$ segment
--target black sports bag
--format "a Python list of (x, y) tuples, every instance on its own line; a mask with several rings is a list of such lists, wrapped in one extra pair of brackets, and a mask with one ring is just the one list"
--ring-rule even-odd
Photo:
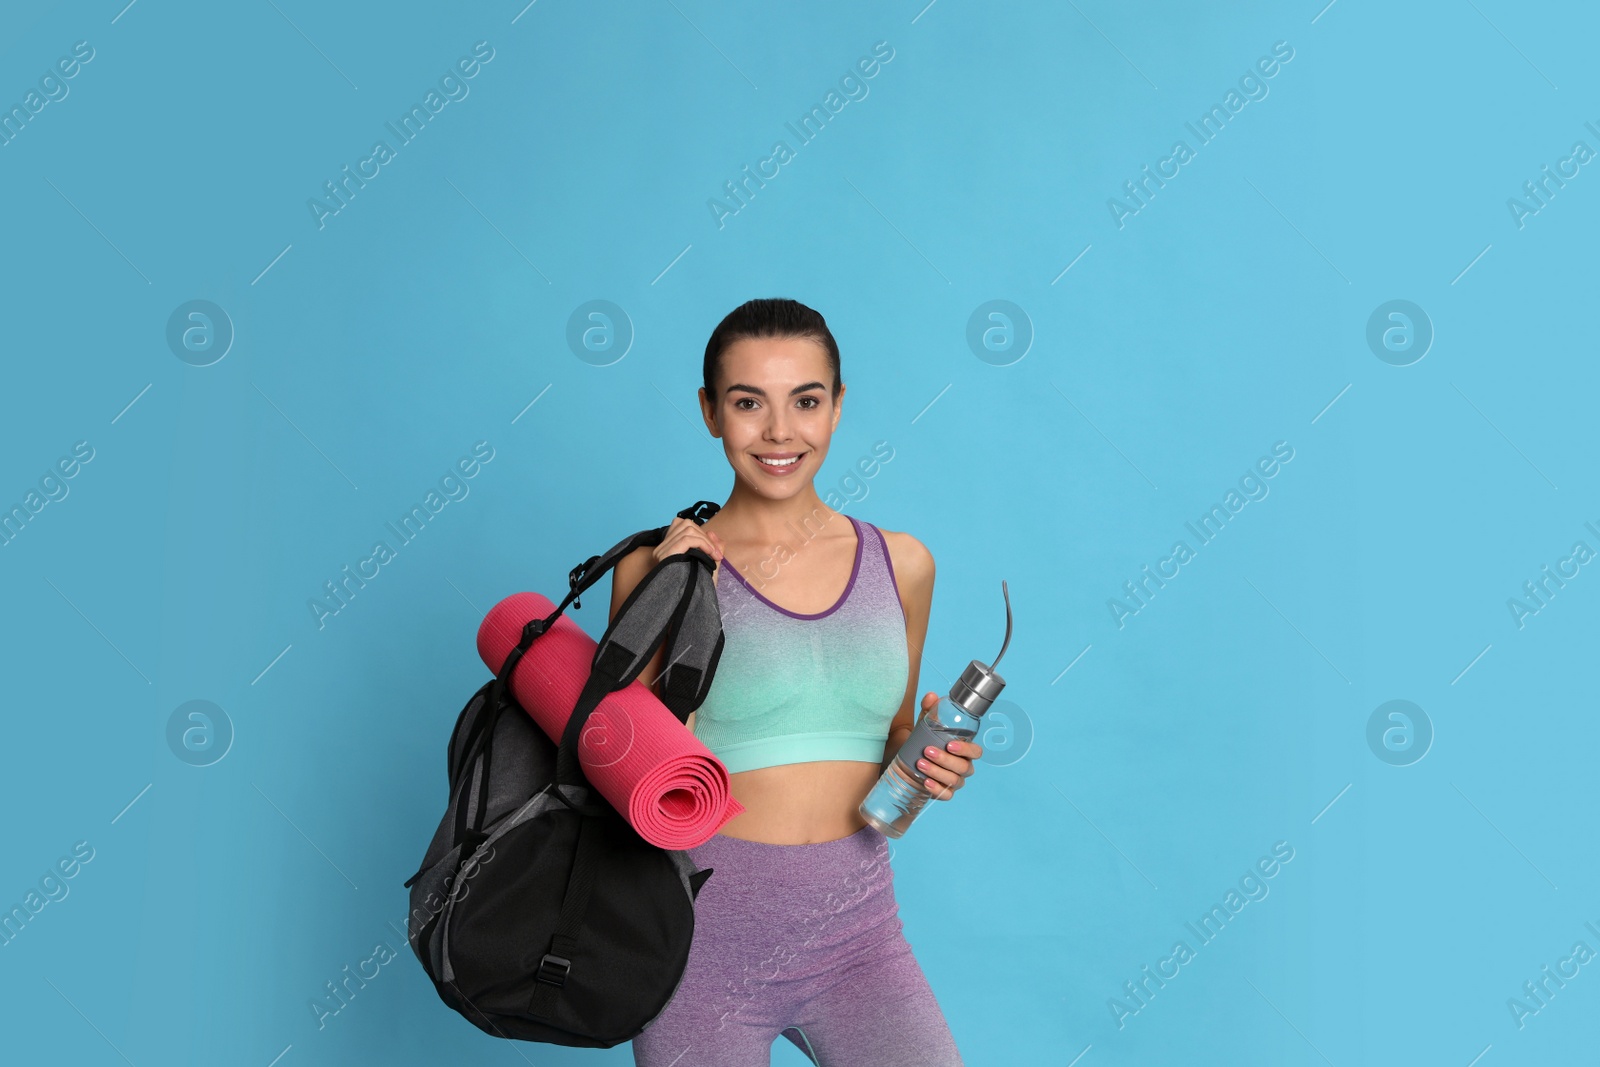
[[(681, 722), (703, 702), (724, 644), (710, 555), (695, 547), (660, 561), (628, 596), (598, 644), (589, 679), (557, 746), (516, 701), (507, 681), (533, 641), (625, 554), (642, 545), (660, 545), (668, 526), (639, 532), (569, 572), (570, 592), (548, 617), (530, 620), (498, 674), (474, 693), (459, 715), (447, 749), (450, 802), (410, 888), (409, 942), (444, 1003), (493, 1036), (572, 1046), (609, 1048), (637, 1036), (667, 1006), (682, 979), (693, 935), (695, 897), (713, 869), (697, 869), (685, 851), (663, 849), (645, 841), (589, 783), (578, 764), (576, 745), (586, 720), (605, 695), (631, 683), (665, 640), (664, 701)], [(678, 514), (702, 524), (720, 509), (714, 502), (702, 501)]]

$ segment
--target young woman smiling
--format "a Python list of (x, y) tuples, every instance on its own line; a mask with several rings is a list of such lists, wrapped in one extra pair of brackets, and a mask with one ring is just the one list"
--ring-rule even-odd
[[(813, 487), (843, 410), (838, 347), (821, 314), (791, 299), (762, 299), (742, 304), (719, 323), (706, 346), (700, 404), (707, 429), (722, 442), (735, 479), (728, 501), (705, 525), (675, 518), (661, 545), (632, 552), (614, 567), (612, 615), (656, 562), (696, 546), (718, 561), (715, 576), (725, 641), (711, 689), (687, 725), (729, 769), (733, 795), (747, 809), (691, 854), (698, 866), (715, 870), (697, 896), (695, 937), (683, 979), (670, 1004), (632, 1044), (638, 1067), (764, 1067), (780, 1033), (821, 1067), (960, 1067), (962, 1061), (935, 997), (902, 932), (885, 837), (856, 810), (915, 725), (916, 688), (935, 575), (934, 558), (916, 538), (830, 510)], [(949, 800), (971, 774), (983, 747), (968, 740), (922, 754), (932, 795)], [(664, 652), (639, 677), (659, 678)], [(919, 702), (924, 713), (938, 702), (930, 691)]]

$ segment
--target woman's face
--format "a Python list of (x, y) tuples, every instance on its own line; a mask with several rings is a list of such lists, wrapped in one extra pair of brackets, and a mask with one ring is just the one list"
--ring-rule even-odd
[(711, 434), (724, 440), (725, 452), (738, 477), (767, 497), (789, 497), (809, 485), (826, 456), (842, 408), (831, 397), (832, 374), (824, 348), (816, 342), (802, 338), (748, 338), (736, 342), (723, 353), (716, 408), (708, 404), (703, 387), (700, 391), (702, 411)]

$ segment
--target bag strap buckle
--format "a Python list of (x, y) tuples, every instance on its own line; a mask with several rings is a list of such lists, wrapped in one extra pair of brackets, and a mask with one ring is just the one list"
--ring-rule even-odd
[(559, 987), (564, 987), (567, 976), (571, 968), (570, 960), (547, 952), (541, 959), (536, 974), (537, 980)]
[(678, 517), (691, 519), (698, 524), (703, 524), (720, 510), (720, 506), (712, 501), (701, 500), (695, 504), (678, 512)]
[(547, 619), (540, 617), (536, 617), (529, 620), (524, 626), (521, 633), (521, 647), (525, 649), (539, 636), (548, 630), (549, 623)]
[[(601, 557), (595, 554), (569, 571), (569, 589), (575, 591), (586, 575), (588, 569), (598, 562)], [(572, 603), (573, 608), (581, 609), (581, 604), (577, 596), (573, 596)]]

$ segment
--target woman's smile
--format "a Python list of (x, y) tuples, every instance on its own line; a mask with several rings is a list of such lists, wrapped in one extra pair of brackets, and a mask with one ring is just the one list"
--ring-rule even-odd
[(802, 460), (807, 452), (775, 452), (758, 454), (755, 458), (763, 471), (773, 476), (784, 477), (796, 473), (802, 465)]

